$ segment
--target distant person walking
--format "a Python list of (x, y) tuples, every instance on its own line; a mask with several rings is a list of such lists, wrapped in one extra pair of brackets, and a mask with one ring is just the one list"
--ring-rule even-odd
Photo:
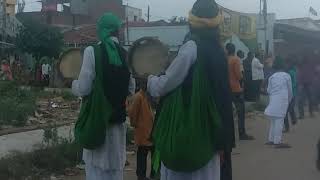
[(258, 101), (260, 99), (261, 89), (264, 78), (264, 66), (257, 57), (254, 57), (252, 61), (252, 73), (253, 89), (255, 100), (256, 101)]
[(247, 58), (248, 59), (245, 59), (243, 63), (244, 69), (244, 96), (245, 100), (251, 102), (255, 101), (254, 84), (252, 78), (252, 62), (254, 58), (254, 54), (251, 52), (249, 52)]
[(251, 136), (247, 135), (245, 125), (245, 103), (243, 93), (243, 91), (241, 87), (240, 82), (242, 79), (241, 66), (239, 57), (235, 56), (235, 45), (229, 42), (226, 46), (227, 55), (228, 57), (229, 77), (230, 85), (232, 93), (232, 100), (236, 108), (238, 116), (238, 122), (239, 136), (240, 140), (252, 140), (255, 139)]
[(237, 51), (237, 56), (240, 60), (241, 69), (240, 67), (241, 71), (242, 74), (244, 71), (243, 62), (245, 59), (244, 60), (245, 57), (244, 52), (240, 50)]
[(42, 81), (44, 82), (44, 86), (48, 86), (50, 81), (50, 74), (51, 68), (50, 64), (46, 62), (47, 63), (42, 64), (42, 72), (41, 70), (42, 74)]
[(288, 65), (288, 72), (291, 78), (292, 86), (292, 99), (289, 105), (288, 111), (285, 118), (285, 132), (289, 132), (290, 128), (289, 116), (290, 116), (292, 125), (294, 125), (297, 123), (297, 119), (295, 111), (296, 102), (297, 90), (297, 71), (293, 61), (295, 60), (291, 59), (286, 61)]
[(289, 148), (291, 147), (287, 144), (282, 143), (282, 134), (284, 123), (284, 119), (287, 113), (288, 108), (290, 103), (292, 99), (292, 87), (291, 78), (289, 74), (285, 72), (284, 62), (281, 59), (277, 59), (274, 64), (274, 68), (276, 72), (269, 78), (267, 91), (269, 95), (269, 103), (265, 111), (265, 115), (269, 118), (270, 122), (269, 135), (267, 145), (273, 145), (277, 148)]
[(300, 119), (304, 119), (305, 115), (305, 109), (304, 111), (306, 101), (307, 101), (309, 110), (310, 116), (313, 116), (314, 111), (314, 107), (312, 91), (312, 81), (316, 73), (315, 72), (315, 67), (313, 67), (312, 62), (310, 54), (309, 56), (304, 56), (300, 61), (298, 65), (298, 71), (297, 75), (298, 81), (298, 97), (299, 117)]

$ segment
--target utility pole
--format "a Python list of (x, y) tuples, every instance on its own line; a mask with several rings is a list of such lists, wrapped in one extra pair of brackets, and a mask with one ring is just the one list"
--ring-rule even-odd
[[(7, 5), (6, 0), (2, 0), (2, 12), (3, 10), (2, 15), (2, 40), (5, 44), (6, 42), (6, 28), (7, 18), (6, 7)], [(2, 57), (3, 56), (5, 52), (4, 47), (2, 47), (1, 50)]]
[(148, 5), (147, 19), (147, 22), (150, 22), (150, 6)]
[(268, 22), (268, 17), (267, 4), (267, 0), (263, 0), (263, 9), (264, 25), (264, 29), (265, 45), (265, 56), (267, 56), (269, 52), (269, 41), (267, 35), (268, 26), (267, 28)]

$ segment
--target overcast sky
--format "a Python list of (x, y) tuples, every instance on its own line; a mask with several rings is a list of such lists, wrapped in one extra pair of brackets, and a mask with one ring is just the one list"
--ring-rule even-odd
[[(124, 3), (129, 3), (129, 5), (143, 9), (145, 15), (147, 9), (148, 3), (150, 6), (152, 19), (167, 19), (173, 16), (187, 16), (188, 11), (191, 9), (192, 5), (196, 0), (124, 0)], [(318, 13), (320, 16), (320, 0), (268, 0), (268, 8), (270, 12), (276, 13), (278, 19), (288, 18), (305, 17), (309, 17), (309, 9), (311, 5)], [(216, 0), (219, 4), (227, 8), (238, 11), (244, 12), (255, 13), (259, 12), (260, 0)], [(36, 11), (40, 10), (40, 4), (35, 0), (26, 0), (26, 6), (25, 11)]]

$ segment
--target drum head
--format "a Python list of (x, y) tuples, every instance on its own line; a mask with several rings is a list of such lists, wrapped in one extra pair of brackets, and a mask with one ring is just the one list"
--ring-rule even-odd
[(61, 73), (64, 78), (68, 78), (77, 79), (79, 75), (81, 69), (82, 63), (82, 59), (81, 50), (77, 48), (72, 49), (68, 50), (61, 55), (59, 67)]
[(166, 46), (157, 39), (149, 37), (145, 37), (140, 39), (135, 42), (129, 51), (129, 62), (131, 69), (133, 72), (133, 74), (142, 76), (146, 74), (158, 75), (165, 71), (165, 70), (168, 66), (169, 62), (168, 53), (168, 47)]

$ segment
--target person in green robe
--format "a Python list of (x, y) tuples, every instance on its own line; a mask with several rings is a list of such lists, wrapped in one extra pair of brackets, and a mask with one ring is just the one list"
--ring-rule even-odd
[(83, 159), (85, 163), (86, 175), (87, 180), (123, 180), (123, 171), (126, 160), (126, 127), (125, 123), (126, 117), (126, 113), (125, 102), (129, 92), (130, 73), (125, 60), (126, 53), (116, 40), (119, 35), (119, 30), (121, 26), (121, 20), (116, 16), (110, 13), (105, 13), (99, 20), (97, 24), (97, 33), (100, 40), (99, 44), (87, 47), (84, 52), (83, 57), (83, 62), (78, 80), (73, 81), (72, 86), (72, 90), (75, 95), (82, 97), (83, 100), (78, 120), (75, 127), (75, 140), (84, 148), (83, 153)]
[[(180, 49), (177, 56), (166, 70), (164, 74), (159, 76), (152, 75), (148, 76), (148, 91), (152, 97), (161, 97), (160, 105), (157, 112), (153, 136), (155, 148), (154, 165), (161, 163), (161, 180), (220, 180), (220, 163), (225, 164), (220, 161), (220, 152), (225, 151), (229, 157), (231, 150), (234, 145), (234, 132), (232, 112), (231, 93), (228, 76), (228, 67), (225, 53), (220, 41), (219, 26), (223, 18), (218, 6), (214, 0), (197, 0), (189, 14), (190, 34), (186, 37), (185, 42)], [(228, 164), (231, 168), (231, 157), (227, 158)], [(227, 167), (230, 178), (232, 173)]]

